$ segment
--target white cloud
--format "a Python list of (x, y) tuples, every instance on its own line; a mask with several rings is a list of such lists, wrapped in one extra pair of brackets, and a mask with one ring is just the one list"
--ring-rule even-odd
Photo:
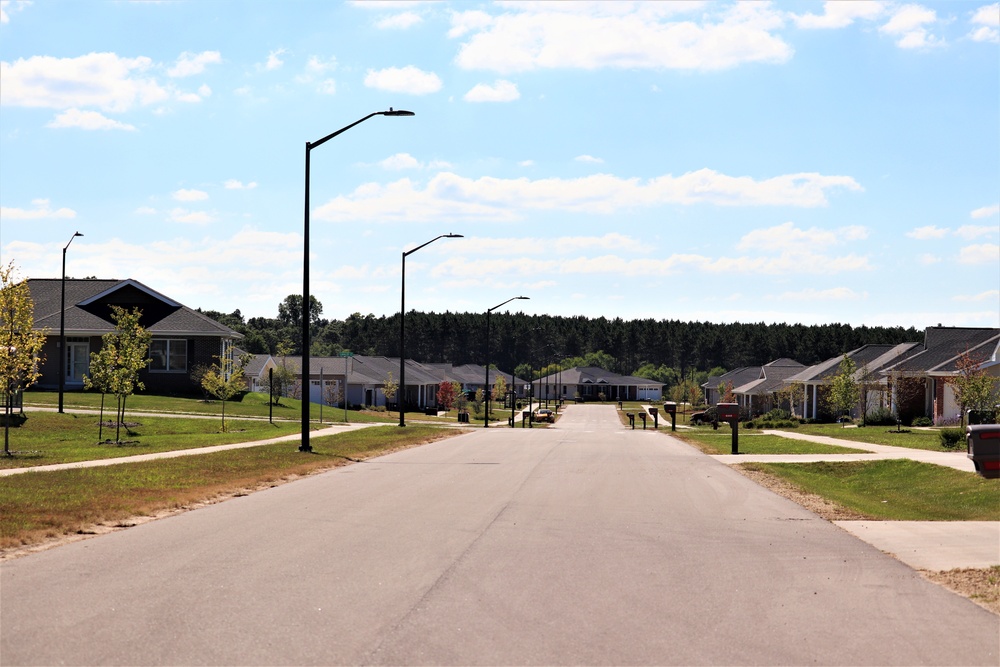
[(554, 238), (526, 237), (491, 238), (481, 237), (466, 237), (464, 244), (461, 248), (455, 247), (451, 254), (466, 256), (471, 253), (484, 255), (497, 256), (541, 255), (546, 256), (576, 254), (592, 250), (608, 251), (619, 250), (635, 255), (649, 254), (652, 250), (648, 243), (620, 233), (609, 233), (601, 236), (566, 236)]
[(155, 208), (146, 206), (141, 206), (134, 211), (135, 214), (140, 215), (155, 215), (157, 211)]
[(503, 80), (496, 80), (492, 86), (485, 84), (478, 84), (471, 89), (464, 97), (465, 100), (471, 102), (507, 102), (516, 100), (520, 98), (520, 94), (515, 84), (509, 81)]
[(995, 204), (993, 205), (979, 208), (974, 210), (970, 213), (970, 218), (977, 219), (1000, 215), (1000, 204)]
[(878, 1), (858, 0), (851, 2), (835, 1), (827, 0), (823, 5), (823, 15), (809, 14), (791, 16), (798, 28), (809, 29), (833, 29), (846, 27), (858, 20), (872, 20), (881, 15), (885, 10), (885, 3)]
[(192, 211), (181, 208), (174, 208), (169, 213), (169, 218), (171, 221), (188, 224), (196, 224), (201, 225), (210, 223), (215, 220), (209, 213), (201, 211)]
[(6, 207), (0, 207), (0, 219), (5, 221), (14, 220), (70, 219), (75, 218), (77, 213), (73, 210), (68, 208), (61, 208), (54, 210), (50, 208), (50, 203), (48, 199), (36, 199), (31, 202), (34, 206), (34, 209), (25, 209)]
[(2, 0), (0, 3), (0, 24), (6, 24), (10, 22), (10, 13), (20, 11), (32, 4), (31, 0)]
[(218, 51), (207, 51), (197, 54), (185, 52), (180, 55), (175, 65), (167, 70), (168, 77), (179, 78), (191, 76), (202, 73), (208, 64), (218, 64), (222, 62), (221, 55)]
[(407, 11), (402, 13), (389, 16), (377, 22), (376, 27), (383, 29), (400, 29), (404, 30), (420, 23), (423, 21), (422, 17), (414, 12)]
[(906, 49), (922, 48), (942, 45), (941, 41), (929, 33), (926, 25), (937, 23), (936, 11), (922, 6), (910, 4), (898, 8), (888, 22), (879, 28), (880, 31), (897, 37), (897, 46)]
[[(713, 70), (730, 68), (749, 62), (782, 63), (791, 58), (793, 49), (774, 32), (782, 27), (783, 17), (767, 3), (740, 3), (712, 14), (695, 3), (529, 3), (500, 5), (506, 11), (496, 16), (478, 12), (453, 13), (450, 37), (467, 37), (455, 61), (463, 69), (481, 69), (505, 73), (544, 69), (581, 69), (620, 68)], [(673, 21), (671, 14), (697, 11), (697, 20)]]
[(83, 111), (73, 108), (59, 114), (45, 126), (52, 128), (78, 128), (88, 130), (113, 130), (136, 131), (135, 126), (111, 119), (95, 111)]
[(448, 33), (448, 38), (457, 38), (469, 33), (482, 30), (492, 25), (494, 21), (493, 17), (485, 11), (475, 10), (470, 11), (456, 12), (451, 13), (451, 22), (452, 26)]
[(916, 228), (906, 233), (906, 236), (912, 238), (919, 240), (927, 240), (944, 238), (949, 232), (948, 228), (941, 228), (931, 225)]
[(534, 160), (528, 159), (527, 160), (523, 160), (519, 162), (518, 163), (519, 166), (525, 167), (529, 167), (534, 165), (535, 164)]
[(49, 56), (35, 56), (10, 63), (0, 61), (0, 78), (3, 82), (2, 104), (10, 106), (39, 107), (66, 109), (93, 107), (110, 112), (126, 112), (137, 106), (159, 103), (169, 98), (169, 92), (152, 78), (142, 75), (153, 66), (148, 57), (122, 58), (113, 53), (92, 53), (74, 58), (57, 58)]
[(942, 261), (940, 257), (931, 254), (925, 253), (920, 256), (919, 259), (920, 264), (924, 266), (929, 266), (940, 263)]
[(990, 302), (994, 304), (1000, 302), (1000, 290), (989, 290), (973, 295), (957, 295), (951, 298), (953, 301), (964, 302), (977, 302), (981, 301)]
[(425, 72), (413, 66), (408, 66), (401, 68), (392, 67), (380, 70), (369, 70), (363, 83), (368, 87), (386, 91), (420, 95), (438, 92), (442, 87), (442, 83), (439, 77), (431, 72)]
[(235, 190), (253, 189), (257, 187), (257, 182), (250, 182), (246, 184), (236, 179), (229, 179), (225, 181), (224, 186), (227, 189), (237, 189)]
[(972, 225), (964, 225), (955, 230), (954, 234), (966, 240), (970, 240), (985, 236), (991, 236), (1000, 232), (1000, 228), (996, 227)]
[(287, 50), (283, 48), (278, 49), (269, 52), (266, 62), (261, 68), (267, 71), (273, 71), (279, 69), (285, 64), (281, 57), (286, 54)]
[(626, 179), (606, 174), (597, 174), (575, 179), (550, 178), (537, 180), (484, 177), (474, 180), (448, 172), (437, 173), (423, 188), (406, 178), (389, 184), (368, 183), (358, 187), (353, 193), (336, 198), (319, 207), (314, 214), (318, 219), (406, 221), (453, 219), (517, 220), (525, 210), (557, 210), (604, 214), (635, 208), (674, 204), (711, 204), (723, 206), (754, 206), (773, 205), (811, 207), (827, 205), (827, 192), (838, 189), (863, 190), (851, 177), (814, 174), (790, 174), (759, 181), (746, 177), (732, 177), (704, 169), (677, 177), (666, 175), (643, 182), (638, 178)]
[(423, 166), (418, 160), (408, 153), (398, 153), (379, 162), (380, 166), (385, 169), (390, 170), (417, 169)]
[(580, 162), (598, 164), (602, 164), (605, 160), (590, 155), (584, 154), (578, 156), (574, 158), (575, 161)]
[(337, 59), (334, 57), (324, 60), (316, 56), (312, 56), (307, 60), (306, 72), (312, 75), (322, 75), (335, 70), (338, 65)]
[(209, 197), (207, 193), (201, 190), (187, 189), (180, 189), (172, 193), (172, 199), (179, 201), (200, 201), (207, 200)]
[(860, 293), (846, 287), (839, 287), (822, 290), (807, 288), (802, 290), (785, 292), (774, 297), (779, 300), (789, 300), (810, 302), (823, 301), (840, 301), (849, 300), (854, 301), (867, 299), (868, 292)]
[(834, 257), (816, 254), (784, 255), (777, 257), (727, 257), (715, 258), (694, 254), (676, 254), (666, 258), (626, 258), (611, 254), (591, 257), (579, 257), (562, 259), (549, 257), (538, 259), (523, 256), (492, 259), (470, 258), (464, 255), (452, 257), (431, 270), (432, 275), (463, 277), (471, 275), (540, 275), (549, 274), (570, 275), (646, 277), (675, 275), (698, 271), (711, 274), (786, 275), (790, 272), (819, 275), (870, 270), (867, 258), (854, 256)]
[(969, 34), (970, 39), (979, 42), (989, 42), (996, 43), (1000, 42), (1000, 3), (994, 3), (994, 4), (981, 7), (972, 15), (971, 22), (980, 26), (972, 30)]
[(968, 246), (961, 249), (959, 255), (959, 262), (963, 264), (995, 264), (1000, 263), (1000, 245), (987, 243)]
[(867, 229), (860, 226), (849, 226), (828, 230), (814, 227), (806, 230), (797, 228), (791, 221), (776, 226), (751, 231), (744, 235), (737, 244), (737, 248), (744, 250), (754, 249), (766, 252), (773, 251), (796, 252), (822, 250), (823, 248), (866, 239), (868, 235)]

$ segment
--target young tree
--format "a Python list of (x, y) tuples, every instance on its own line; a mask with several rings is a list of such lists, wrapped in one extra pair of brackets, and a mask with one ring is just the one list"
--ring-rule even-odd
[(961, 412), (961, 425), (965, 427), (966, 410), (994, 410), (998, 400), (998, 389), (1000, 389), (1000, 378), (991, 377), (983, 367), (981, 362), (965, 351), (960, 356), (956, 365), (959, 374), (948, 379), (947, 382), (951, 385), (956, 399), (960, 406)]
[(34, 331), (34, 306), (26, 279), (15, 280), (15, 267), (12, 262), (0, 269), (0, 364), (0, 388), (5, 402), (4, 452), (6, 456), (11, 456), (9, 448), (9, 428), (13, 398), (19, 392), (33, 384), (40, 375), (37, 363), (47, 335), (46, 331)]
[(461, 385), (457, 382), (452, 382), (452, 390), (454, 397), (454, 405), (458, 412), (462, 413), (467, 412), (468, 402), (468, 398), (465, 392), (461, 390)]
[(827, 402), (836, 415), (842, 415), (849, 412), (860, 400), (860, 390), (859, 383), (855, 378), (856, 364), (845, 354), (839, 365), (837, 374), (832, 377)]
[(245, 353), (236, 361), (231, 356), (215, 357), (218, 361), (212, 364), (204, 373), (201, 380), (201, 385), (205, 391), (219, 399), (222, 405), (222, 432), (226, 433), (225, 410), (226, 402), (241, 392), (246, 390), (247, 385), (245, 374), (245, 369), (252, 359), (252, 355)]
[[(393, 379), (393, 375), (391, 371), (389, 371), (383, 385), (383, 392), (388, 402), (392, 402), (395, 398), (399, 389), (399, 383)], [(401, 415), (403, 409), (402, 402), (401, 400), (398, 408)]]
[(472, 404), (474, 414), (478, 417), (482, 411), (485, 398), (485, 391), (481, 387), (476, 390)]
[(449, 381), (442, 381), (439, 386), (436, 397), (438, 405), (442, 407), (445, 410), (450, 410), (454, 404), (456, 394), (454, 384)]
[(84, 387), (88, 390), (95, 389), (101, 393), (101, 402), (99, 420), (99, 442), (103, 441), (103, 414), (106, 394), (115, 392), (115, 376), (117, 352), (115, 345), (106, 341), (99, 350), (90, 354), (88, 373), (83, 376)]
[(918, 401), (924, 394), (924, 384), (922, 380), (916, 377), (908, 376), (901, 371), (891, 371), (888, 378), (891, 409), (897, 420), (897, 430), (901, 429), (902, 423), (907, 420), (908, 416), (913, 417), (907, 412), (912, 410), (912, 404)]
[(494, 384), (492, 388), (491, 399), (494, 401), (503, 401), (507, 393), (507, 383), (505, 377), (498, 373)]
[(736, 398), (734, 392), (734, 386), (731, 380), (723, 384), (720, 382), (720, 395), (722, 398), (721, 402), (726, 403), (736, 403)]

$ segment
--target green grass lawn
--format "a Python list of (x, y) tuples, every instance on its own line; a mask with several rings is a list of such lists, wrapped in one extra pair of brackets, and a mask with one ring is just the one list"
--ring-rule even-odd
[(945, 467), (902, 459), (881, 461), (832, 463), (746, 463), (741, 466), (777, 475), (808, 492), (817, 494), (874, 519), (882, 520), (959, 521), (1000, 521), (1000, 484), (974, 474)]
[(873, 426), (850, 428), (835, 424), (804, 424), (794, 429), (795, 433), (814, 435), (819, 435), (852, 441), (883, 445), (937, 451), (956, 451), (941, 446), (938, 432), (934, 430), (902, 429), (902, 432), (897, 432), (895, 427), (883, 426)]
[[(740, 429), (738, 436), (738, 447), (741, 454), (837, 454), (868, 453), (858, 449), (790, 439), (775, 435), (766, 435), (758, 431)], [(678, 431), (671, 435), (692, 444), (708, 455), (731, 454), (732, 434), (728, 426), (723, 425), (716, 431), (709, 427)]]
[(0, 479), (0, 549), (36, 543), (89, 529), (94, 524), (114, 524), (136, 516), (149, 515), (260, 487), (292, 476), (305, 474), (456, 434), (456, 430), (414, 425), (406, 429), (374, 428), (312, 438), (313, 452), (305, 454), (286, 443), (138, 463), (126, 463), (110, 466), (13, 475)]
[[(153, 412), (161, 414), (221, 415), (222, 405), (217, 399), (208, 400), (186, 397), (137, 394), (127, 398), (126, 415), (130, 412)], [(281, 397), (279, 405), (268, 406), (268, 395), (264, 393), (246, 393), (242, 400), (227, 401), (225, 407), (227, 417), (249, 417), (293, 421), (301, 419), (301, 400)], [(101, 394), (93, 392), (65, 392), (64, 397), (64, 409), (99, 409), (101, 405)], [(398, 412), (365, 412), (352, 409), (346, 411), (346, 422), (389, 422), (398, 419)], [(29, 391), (24, 394), (25, 410), (29, 411), (32, 406), (55, 408), (58, 404), (58, 393), (47, 391)], [(310, 406), (310, 419), (319, 421), (321, 410), (324, 422), (345, 422), (345, 411), (341, 408), (322, 406), (313, 402)], [(114, 412), (116, 399), (112, 396), (105, 396), (105, 412)]]
[(125, 416), (129, 429), (121, 428), (119, 435), (123, 444), (101, 444), (106, 440), (115, 440), (116, 428), (105, 424), (99, 441), (99, 415), (32, 411), (26, 410), (27, 419), (21, 426), (9, 428), (9, 447), (14, 457), (0, 456), (0, 469), (111, 458), (259, 440), (300, 432), (300, 422), (286, 421), (271, 423), (265, 420), (226, 418), (227, 432), (222, 433), (222, 418), (165, 417)]

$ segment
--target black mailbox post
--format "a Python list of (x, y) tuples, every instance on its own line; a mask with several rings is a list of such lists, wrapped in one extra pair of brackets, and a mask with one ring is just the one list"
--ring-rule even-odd
[(649, 412), (653, 418), (654, 422), (654, 429), (658, 429), (658, 408), (650, 407)]
[(978, 425), (969, 425), (966, 432), (967, 442), (967, 455), (973, 462), (977, 473), (981, 476), (988, 479), (1000, 479), (1000, 425), (992, 424), (980, 424)]
[(677, 406), (675, 402), (665, 402), (663, 406), (665, 412), (666, 412), (670, 415), (671, 423), (671, 431), (676, 431), (676, 410)]
[(633, 431), (635, 428), (635, 414), (633, 413), (627, 413), (628, 418), (632, 429)]
[(644, 411), (640, 413), (640, 417), (642, 420), (643, 426), (643, 430), (647, 429), (646, 428), (647, 419), (647, 415), (645, 411)]
[(732, 433), (731, 452), (734, 455), (739, 454), (738, 447), (739, 406), (735, 403), (719, 403), (716, 405), (717, 413), (717, 421), (727, 421), (731, 428)]

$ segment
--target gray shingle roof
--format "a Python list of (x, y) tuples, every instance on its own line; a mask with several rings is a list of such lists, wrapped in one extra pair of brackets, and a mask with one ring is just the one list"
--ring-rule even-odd
[(1000, 350), (1000, 329), (994, 328), (935, 327), (928, 327), (925, 332), (924, 344), (910, 355), (905, 360), (886, 369), (908, 373), (950, 374), (957, 371), (957, 363), (961, 355), (967, 351), (978, 361), (991, 365), (998, 363), (998, 350)]
[[(137, 306), (143, 313), (139, 323), (154, 335), (199, 336), (218, 336), (224, 338), (243, 338), (241, 334), (189, 308), (134, 280), (110, 280), (66, 279), (65, 284), (66, 293), (65, 329), (68, 336), (98, 336), (115, 331), (115, 326), (110, 317), (110, 303), (130, 309)], [(59, 333), (60, 322), (62, 281), (58, 279), (28, 279), (28, 285), (34, 305), (34, 328)]]

